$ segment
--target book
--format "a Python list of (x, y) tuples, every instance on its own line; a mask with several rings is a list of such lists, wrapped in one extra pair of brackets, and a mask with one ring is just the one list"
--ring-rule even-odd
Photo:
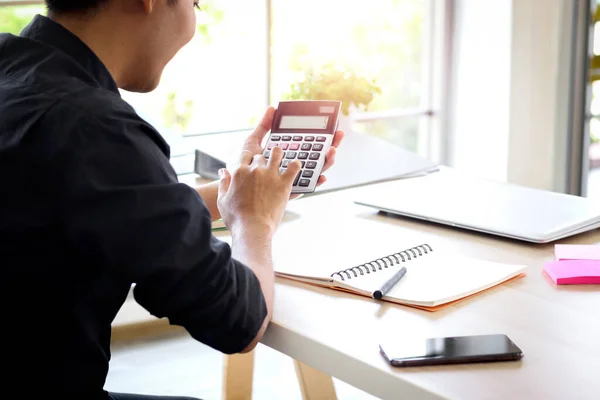
[(584, 260), (564, 260), (551, 262), (544, 264), (544, 271), (552, 280), (557, 285), (575, 285), (590, 284), (595, 285), (600, 284), (600, 260)]
[(212, 232), (214, 232), (227, 231), (228, 229), (221, 218), (212, 222)]
[(544, 271), (552, 280), (557, 285), (573, 285), (590, 284), (595, 285), (600, 284), (600, 245), (581, 245), (555, 244), (555, 261), (544, 264)]
[(600, 260), (600, 245), (579, 245), (559, 244), (555, 244), (555, 257), (556, 261), (567, 260)]
[[(392, 225), (350, 219), (347, 223), (325, 229), (315, 229), (307, 233), (293, 222), (282, 228), (275, 238), (273, 247), (275, 272), (278, 277), (368, 297), (401, 268), (407, 267), (406, 275), (381, 300), (430, 311), (435, 311), (525, 275), (526, 265), (501, 263), (454, 254), (451, 250), (425, 242), (405, 245), (415, 238), (404, 234), (402, 229)], [(297, 243), (296, 250), (290, 252), (290, 243)], [(321, 219), (321, 224), (327, 223)]]

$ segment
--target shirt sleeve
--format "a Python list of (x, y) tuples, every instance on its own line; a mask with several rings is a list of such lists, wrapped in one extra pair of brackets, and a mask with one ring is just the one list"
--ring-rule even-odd
[(135, 300), (157, 318), (167, 317), (171, 324), (183, 326), (196, 339), (222, 352), (229, 354), (240, 352), (256, 337), (267, 315), (266, 303), (257, 276), (246, 266), (232, 257), (230, 246), (212, 236), (210, 213), (198, 193), (187, 185), (179, 183), (166, 154), (161, 151), (154, 136), (159, 134), (142, 121), (92, 119), (80, 124), (74, 133), (80, 140), (73, 161), (68, 166), (67, 181), (64, 188), (63, 214), (68, 237), (78, 250), (114, 271), (117, 275), (135, 284)]

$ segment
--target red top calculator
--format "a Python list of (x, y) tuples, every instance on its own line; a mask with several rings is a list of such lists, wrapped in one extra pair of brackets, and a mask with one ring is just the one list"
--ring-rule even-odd
[(282, 173), (289, 163), (297, 159), (301, 161), (302, 167), (293, 184), (292, 193), (310, 193), (314, 191), (325, 161), (325, 156), (332, 143), (334, 135), (338, 126), (341, 101), (305, 100), (298, 101), (281, 101), (278, 105), (271, 130), (263, 154), (268, 159), (274, 146), (281, 147), (284, 152), (284, 158), (280, 166)]

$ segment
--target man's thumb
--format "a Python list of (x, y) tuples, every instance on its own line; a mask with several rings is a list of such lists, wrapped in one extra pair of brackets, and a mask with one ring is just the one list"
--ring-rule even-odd
[(218, 171), (219, 179), (220, 177), (219, 190), (219, 194), (220, 196), (224, 196), (227, 192), (229, 188), (231, 181), (231, 175), (227, 169), (223, 168)]
[(275, 115), (276, 110), (273, 106), (269, 106), (266, 111), (260, 123), (253, 132), (250, 137), (257, 140), (260, 146), (262, 140), (270, 130), (272, 126)]

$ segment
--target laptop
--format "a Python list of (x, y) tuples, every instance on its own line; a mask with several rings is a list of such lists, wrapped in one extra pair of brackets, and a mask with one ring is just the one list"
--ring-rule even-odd
[(536, 189), (475, 177), (444, 169), (425, 176), (398, 180), (375, 185), (359, 192), (354, 199), (355, 203), (389, 213), (445, 225), (533, 243), (547, 243), (592, 230), (600, 227), (600, 202), (581, 197)]

